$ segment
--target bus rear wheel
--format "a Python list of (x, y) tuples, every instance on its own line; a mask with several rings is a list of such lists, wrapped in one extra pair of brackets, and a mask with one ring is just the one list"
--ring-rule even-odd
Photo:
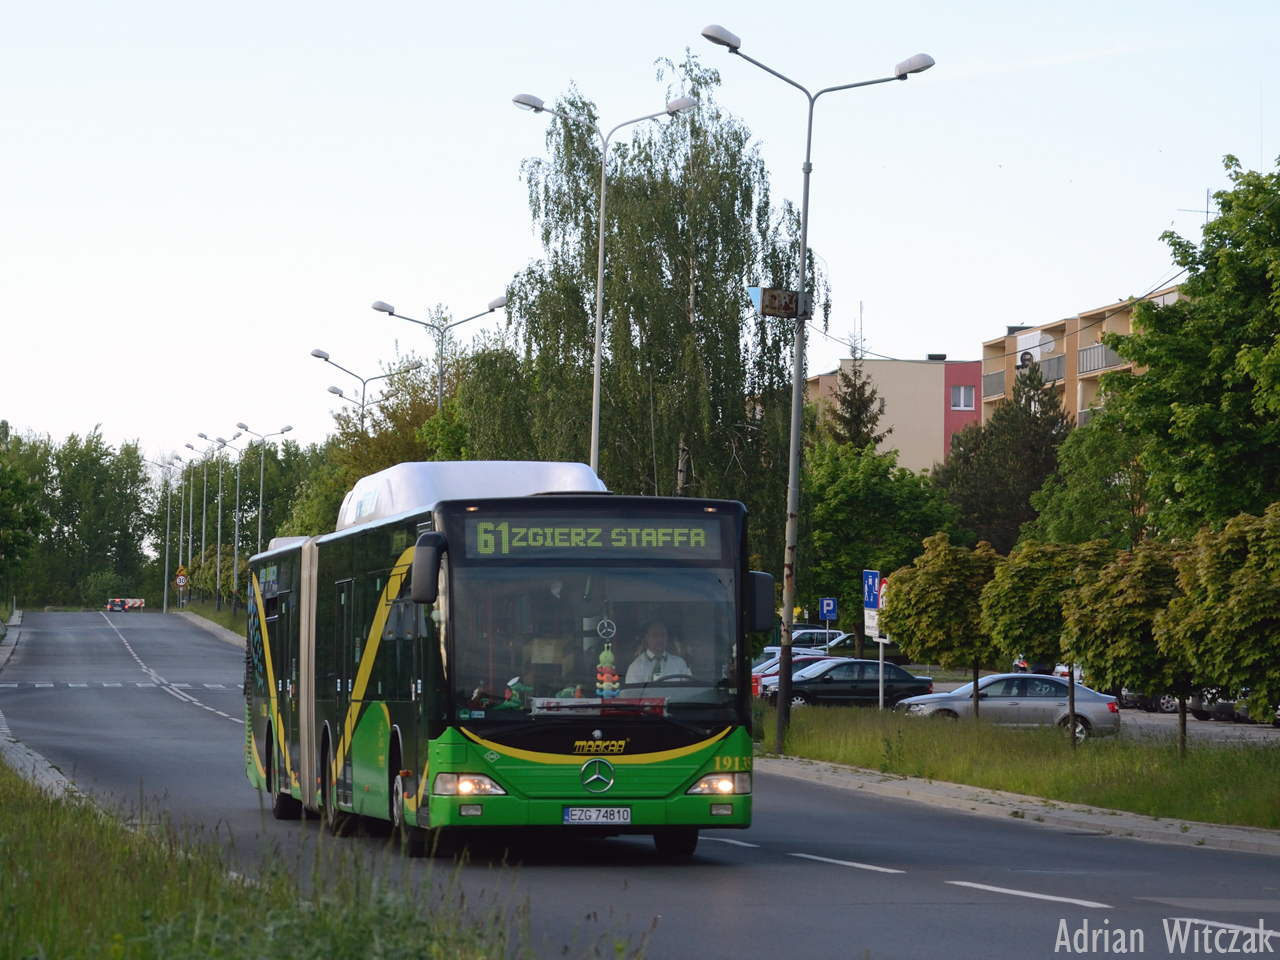
[(280, 784), (279, 763), (275, 751), (275, 741), (274, 732), (269, 726), (267, 734), (270, 738), (267, 750), (268, 768), (268, 788), (270, 792), (272, 815), (276, 820), (295, 820), (300, 818), (303, 805), (286, 790), (282, 791)]
[(653, 836), (655, 847), (660, 856), (668, 858), (680, 858), (692, 856), (697, 848), (699, 837), (699, 829), (692, 827), (672, 827), (655, 832)]
[(331, 752), (327, 748), (324, 757), (322, 788), (322, 797), (324, 822), (330, 833), (335, 836), (341, 835), (348, 819), (348, 815), (338, 809), (336, 795), (336, 786), (333, 782), (332, 775), (333, 764)]

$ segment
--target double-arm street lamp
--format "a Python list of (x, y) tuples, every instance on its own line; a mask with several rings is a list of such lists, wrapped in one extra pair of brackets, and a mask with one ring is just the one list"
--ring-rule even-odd
[[(167, 492), (165, 569), (164, 573), (162, 611), (167, 614), (168, 608), (168, 600), (170, 555), (172, 496), (172, 482), (167, 472), (173, 467), (175, 461), (181, 461), (175, 453), (168, 462), (159, 462), (149, 460), (145, 461), (165, 471), (164, 480)], [(179, 543), (182, 538), (180, 533)]]
[(491, 301), (484, 312), (447, 324), (425, 322), (397, 314), (393, 306), (383, 301), (376, 301), (371, 305), (374, 310), (420, 325), (437, 333), (438, 387), (438, 398), (437, 413), (442, 412), (443, 396), (443, 362), (445, 334), (449, 329), (486, 315), (506, 306), (507, 300), (504, 295)]
[(827, 93), (907, 79), (911, 74), (924, 72), (936, 62), (927, 54), (918, 54), (900, 63), (895, 67), (893, 76), (824, 88), (813, 93), (797, 82), (741, 52), (741, 39), (723, 27), (712, 24), (702, 31), (702, 36), (801, 91), (808, 100), (808, 116), (803, 173), (800, 250), (798, 273), (799, 306), (795, 320), (793, 356), (792, 410), (788, 478), (786, 532), (782, 610), (781, 661), (779, 671), (776, 748), (780, 752), (791, 703), (792, 650), (791, 641), (795, 595), (795, 578), (798, 535), (799, 479), (805, 336), (805, 324), (812, 314), (806, 288), (807, 239), (811, 165), (811, 150), (814, 108), (818, 98)]
[(260, 475), (260, 492), (258, 504), (258, 528), (256, 553), (261, 553), (261, 547), (264, 507), (263, 503), (264, 491), (266, 440), (271, 437), (286, 434), (292, 430), (292, 425), (286, 425), (276, 432), (262, 435), (250, 430), (246, 424), (242, 422), (236, 424), (237, 428), (253, 436), (258, 437), (261, 448)]
[(600, 421), (604, 246), (606, 224), (605, 211), (607, 180), (607, 158), (609, 143), (614, 133), (625, 126), (651, 119), (688, 112), (696, 107), (696, 99), (689, 97), (680, 97), (669, 102), (663, 110), (620, 123), (606, 133), (590, 120), (566, 114), (546, 106), (543, 100), (530, 94), (519, 94), (511, 99), (517, 107), (537, 113), (545, 112), (563, 120), (581, 124), (595, 132), (601, 143), (601, 181), (598, 216), (599, 222), (593, 385), (593, 394), (590, 451), (590, 465), (593, 471), (598, 472), (599, 434)]
[[(208, 454), (216, 449), (218, 442), (211, 440), (205, 433), (201, 432), (196, 435), (209, 443), (209, 447), (200, 455), (203, 462), (202, 505), (201, 567), (206, 561), (207, 509), (207, 490), (208, 486), (207, 479)], [(185, 445), (194, 452), (196, 448), (189, 443)], [(204, 600), (203, 586), (201, 600)]]
[[(237, 456), (233, 548), (232, 581), (232, 612), (234, 616), (238, 609), (238, 588), (239, 584), (238, 571), (238, 553), (240, 530), (240, 490), (242, 451), (223, 441), (224, 446), (236, 452)], [(240, 431), (233, 435), (233, 440), (241, 436)]]
[[(217, 503), (218, 507), (217, 528), (216, 577), (215, 600), (215, 609), (220, 612), (222, 603), (221, 592), (222, 545), (221, 536), (221, 530), (223, 509), (223, 469), (220, 455), (218, 460), (218, 488)], [(218, 436), (216, 440), (218, 447), (216, 451), (220, 454), (222, 449), (228, 447), (228, 441)], [(233, 435), (232, 440), (236, 439), (242, 434), (238, 432)]]
[[(402, 368), (368, 378), (362, 378), (357, 374), (331, 360), (329, 354), (325, 351), (317, 348), (311, 351), (311, 356), (330, 364), (354, 377), (362, 384), (362, 390), (358, 404), (360, 412), (360, 430), (364, 431), (364, 418), (365, 414), (367, 385), (376, 380), (390, 377), (397, 373), (419, 369), (422, 365), (421, 361), (415, 361)], [(354, 400), (348, 398), (342, 390), (335, 386), (329, 386), (327, 391), (352, 404), (357, 404)]]

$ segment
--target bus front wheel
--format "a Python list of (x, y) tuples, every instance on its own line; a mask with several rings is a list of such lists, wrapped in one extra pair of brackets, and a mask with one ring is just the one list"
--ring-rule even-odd
[(672, 827), (653, 833), (655, 847), (659, 855), (663, 857), (689, 857), (694, 853), (698, 844), (699, 832), (697, 828), (689, 827)]
[(404, 810), (405, 784), (402, 775), (396, 775), (393, 782), (391, 804), (391, 816), (394, 834), (404, 853), (410, 857), (420, 857), (426, 854), (426, 831), (419, 827), (407, 824)]

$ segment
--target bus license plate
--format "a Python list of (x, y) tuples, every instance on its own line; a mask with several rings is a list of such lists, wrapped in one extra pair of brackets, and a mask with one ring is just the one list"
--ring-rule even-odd
[(563, 807), (563, 824), (605, 824), (609, 825), (624, 824), (631, 824), (631, 809), (624, 807)]

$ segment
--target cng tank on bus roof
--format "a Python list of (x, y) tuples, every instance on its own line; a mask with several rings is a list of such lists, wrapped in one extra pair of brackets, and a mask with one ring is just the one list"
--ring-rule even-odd
[(448, 461), (401, 463), (359, 480), (346, 495), (339, 513), (335, 533), (357, 525), (418, 510), (429, 510), (442, 500), (523, 496), (542, 493), (607, 492), (607, 488), (588, 465), (579, 463), (527, 461)]

